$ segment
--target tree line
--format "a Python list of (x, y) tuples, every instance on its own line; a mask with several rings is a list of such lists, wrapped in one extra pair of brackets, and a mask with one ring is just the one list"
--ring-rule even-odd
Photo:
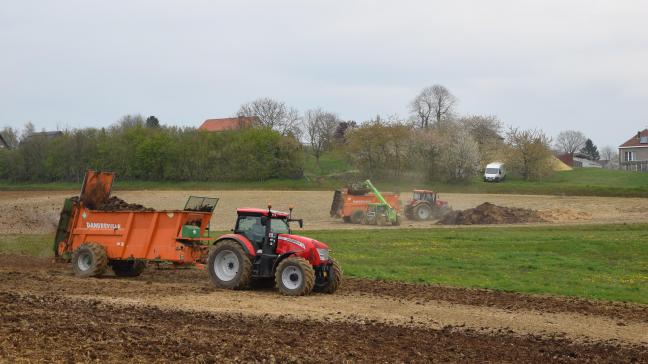
[(22, 137), (11, 150), (0, 150), (0, 179), (12, 181), (51, 182), (58, 181), (80, 182), (87, 168), (115, 171), (122, 180), (218, 181), (262, 181), (273, 178), (293, 178), (302, 174), (303, 158), (300, 145), (295, 139), (266, 128), (258, 128), (218, 133), (203, 132), (193, 128), (183, 128), (153, 125), (145, 122), (141, 116), (126, 116), (113, 126), (106, 128), (88, 128), (65, 131), (54, 137), (36, 133)]
[[(212, 133), (188, 127), (163, 126), (156, 117), (125, 116), (110, 127), (67, 130), (56, 136), (35, 133), (32, 125), (28, 123), (22, 133), (7, 127), (2, 134), (12, 148), (0, 151), (0, 179), (14, 181), (80, 181), (87, 168), (115, 171), (123, 179), (141, 180), (200, 181), (262, 181), (274, 178), (298, 178), (303, 176), (306, 157), (310, 154), (318, 167), (323, 154), (334, 151), (343, 156), (359, 178), (388, 179), (422, 179), (428, 181), (461, 182), (472, 180), (489, 162), (500, 161), (507, 163), (509, 170), (527, 180), (544, 178), (552, 173), (552, 140), (540, 130), (522, 130), (505, 126), (497, 117), (486, 115), (462, 115), (457, 112), (458, 99), (443, 85), (433, 85), (422, 90), (409, 104), (410, 116), (404, 120), (396, 116), (383, 117), (379, 115), (362, 123), (341, 119), (336, 113), (315, 107), (302, 113), (283, 102), (268, 98), (260, 98), (241, 105), (236, 115), (258, 117), (259, 125), (253, 128)], [(562, 132), (555, 146), (571, 151), (575, 146), (591, 153), (598, 153), (592, 143), (581, 140), (581, 134)]]

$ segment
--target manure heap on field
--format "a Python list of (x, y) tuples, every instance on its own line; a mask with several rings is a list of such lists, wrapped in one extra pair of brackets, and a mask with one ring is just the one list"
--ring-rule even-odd
[(514, 208), (499, 206), (486, 202), (474, 208), (467, 209), (462, 211), (454, 211), (446, 214), (437, 224), (450, 225), (462, 225), (485, 224), (503, 224), (530, 223), (547, 222), (540, 212), (535, 210), (519, 208)]

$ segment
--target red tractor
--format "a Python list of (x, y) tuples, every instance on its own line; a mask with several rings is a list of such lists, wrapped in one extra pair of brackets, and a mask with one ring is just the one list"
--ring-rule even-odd
[(248, 208), (237, 209), (238, 218), (232, 234), (223, 235), (218, 238), (209, 254), (207, 268), (213, 284), (218, 288), (241, 289), (246, 287), (254, 280), (273, 280), (276, 286), (282, 294), (298, 296), (308, 294), (312, 291), (328, 293), (335, 293), (342, 280), (342, 270), (339, 264), (329, 256), (329, 249), (326, 244), (310, 238), (292, 234), (289, 222), (298, 222), (300, 227), (303, 227), (303, 219), (292, 219), (292, 207), (289, 213), (272, 210), (268, 205), (268, 209)]
[(408, 201), (405, 207), (405, 215), (408, 219), (421, 221), (428, 220), (432, 218), (440, 218), (451, 209), (450, 208), (447, 201), (439, 200), (436, 192), (429, 190), (413, 190), (412, 195), (412, 199)]

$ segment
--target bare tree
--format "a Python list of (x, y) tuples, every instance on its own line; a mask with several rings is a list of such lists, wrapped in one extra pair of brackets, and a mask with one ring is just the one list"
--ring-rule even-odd
[(585, 144), (587, 138), (582, 132), (574, 130), (566, 130), (560, 132), (557, 137), (555, 145), (558, 150), (564, 153), (569, 154), (573, 156), (575, 152), (580, 150)]
[(550, 174), (552, 171), (552, 154), (550, 149), (551, 139), (539, 130), (519, 130), (516, 128), (511, 128), (507, 133), (506, 141), (510, 149), (508, 156), (508, 163), (511, 169), (519, 173), (525, 180), (538, 179)]
[(600, 154), (603, 160), (612, 160), (616, 155), (616, 149), (614, 149), (610, 146), (606, 146), (601, 149), (601, 153)]
[(617, 149), (614, 148), (610, 146), (606, 146), (601, 149), (600, 155), (602, 160), (607, 160), (607, 163), (605, 164), (605, 168), (614, 169), (618, 168), (619, 164), (619, 161)]
[(300, 134), (299, 123), (301, 118), (298, 111), (294, 108), (290, 108), (283, 102), (277, 101), (270, 98), (260, 98), (251, 102), (241, 105), (237, 113), (238, 116), (254, 116), (258, 117), (262, 126), (274, 129), (284, 135), (292, 135), (299, 139)]
[(434, 86), (424, 88), (414, 100), (410, 104), (410, 110), (413, 115), (418, 121), (421, 127), (426, 128), (432, 124), (437, 127), (441, 125), (442, 122), (451, 118), (453, 114), (455, 105), (457, 101), (456, 97), (445, 87), (441, 85), (432, 85)]
[(304, 117), (307, 136), (311, 151), (316, 159), (317, 166), (320, 167), (320, 158), (323, 152), (327, 150), (333, 142), (335, 132), (339, 122), (337, 115), (324, 111), (319, 108), (309, 110), (305, 113)]
[(27, 138), (35, 132), (35, 128), (34, 124), (30, 121), (24, 125), (23, 130), (21, 133), (20, 138), (21, 140), (25, 140)]

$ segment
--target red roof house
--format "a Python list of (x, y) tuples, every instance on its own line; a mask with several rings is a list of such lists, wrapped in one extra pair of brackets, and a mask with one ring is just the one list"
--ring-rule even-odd
[(632, 137), (618, 147), (619, 153), (619, 160), (620, 166), (624, 169), (648, 172), (648, 129), (644, 129), (643, 131), (639, 131)]
[(239, 117), (226, 118), (214, 119), (206, 119), (203, 123), (198, 129), (212, 132), (220, 132), (230, 130), (236, 130), (258, 126), (260, 123), (259, 118), (255, 116), (251, 117), (246, 117), (243, 116)]

